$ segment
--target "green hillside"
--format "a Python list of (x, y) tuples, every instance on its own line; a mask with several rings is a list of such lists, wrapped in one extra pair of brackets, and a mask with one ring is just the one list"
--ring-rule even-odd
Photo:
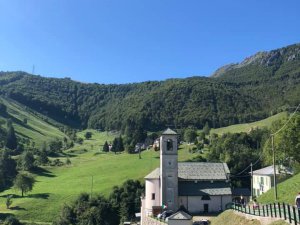
[(300, 88), (300, 43), (267, 52), (259, 53), (246, 59), (241, 63), (228, 66), (218, 71), (218, 76), (210, 77), (202, 77), (198, 76), (181, 79), (170, 79), (163, 81), (151, 81), (139, 83), (123, 84), (92, 84), (76, 82), (68, 78), (58, 79), (32, 75), (24, 72), (0, 72), (0, 95), (8, 97), (46, 116), (71, 127), (84, 129), (91, 128), (106, 130), (124, 130), (131, 124), (138, 124), (146, 130), (156, 131), (165, 129), (166, 124), (178, 127), (194, 126), (201, 130), (207, 122), (211, 127), (217, 128), (237, 124), (253, 122), (283, 111), (291, 111), (291, 108), (299, 104)]
[[(281, 202), (290, 203), (288, 204), (294, 205), (295, 204), (294, 199), (295, 201), (295, 196), (299, 193), (300, 187), (300, 173), (296, 175), (279, 184), (278, 185), (278, 201)], [(258, 197), (258, 201), (264, 203), (270, 203), (274, 202), (274, 188), (273, 188), (269, 190), (269, 191)]]
[[(56, 127), (47, 122), (42, 119), (42, 115), (26, 108), (25, 106), (18, 103), (10, 99), (0, 98), (0, 102), (7, 106), (7, 115), (0, 115), (0, 120), (3, 127), (5, 127), (5, 123), (9, 118), (11, 120), (16, 131), (17, 136), (21, 138), (25, 138), (35, 142), (36, 146), (40, 146), (44, 141), (48, 142), (50, 140), (57, 138), (62, 139), (65, 135)], [(24, 119), (28, 120), (24, 123)]]
[(251, 129), (256, 128), (260, 128), (265, 127), (270, 128), (273, 122), (281, 119), (287, 116), (287, 113), (283, 112), (281, 113), (280, 113), (262, 120), (256, 122), (240, 124), (233, 125), (216, 129), (211, 129), (210, 133), (214, 133), (220, 135), (221, 135), (225, 133), (234, 133), (249, 132)]

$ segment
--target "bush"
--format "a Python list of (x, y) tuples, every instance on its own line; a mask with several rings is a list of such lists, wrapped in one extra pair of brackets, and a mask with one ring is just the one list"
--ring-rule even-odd
[(12, 195), (8, 195), (6, 199), (6, 208), (9, 209), (12, 204), (13, 201), (12, 200), (13, 196)]
[(83, 140), (84, 142), (83, 138), (77, 138), (76, 142), (79, 144), (83, 144)]
[(20, 223), (20, 221), (14, 216), (8, 216), (5, 220), (3, 224), (4, 225), (22, 225), (22, 223)]
[(85, 134), (85, 138), (88, 139), (90, 139), (92, 136), (92, 132), (86, 132)]
[(71, 161), (69, 157), (67, 157), (66, 161), (66, 165), (70, 165), (71, 163)]
[(56, 159), (52, 161), (51, 161), (50, 165), (53, 166), (62, 166), (65, 164), (59, 160), (61, 159)]

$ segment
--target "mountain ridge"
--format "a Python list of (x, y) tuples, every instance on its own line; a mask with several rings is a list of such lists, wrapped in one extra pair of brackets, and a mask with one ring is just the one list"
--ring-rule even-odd
[(222, 66), (215, 71), (211, 76), (212, 77), (219, 77), (223, 75), (227, 72), (233, 69), (240, 68), (247, 65), (254, 64), (270, 66), (275, 59), (285, 54), (285, 60), (288, 61), (295, 60), (299, 60), (300, 56), (300, 43), (296, 43), (291, 45), (273, 50), (267, 51), (262, 51), (258, 52), (251, 56), (247, 57), (239, 63), (232, 63)]
[(243, 61), (243, 66), (227, 69), (219, 77), (203, 77), (197, 76), (179, 79), (168, 79), (164, 81), (148, 81), (140, 83), (118, 84), (107, 84), (85, 83), (74, 81), (69, 78), (47, 78), (22, 72), (0, 72), (0, 95), (10, 98), (51, 118), (66, 125), (77, 128), (94, 128), (102, 130), (123, 130), (140, 126), (147, 130), (158, 130), (163, 129), (168, 125), (175, 127), (181, 127), (194, 126), (201, 129), (207, 123), (214, 128), (263, 119), (278, 112), (283, 111), (300, 103), (298, 96), (300, 96), (300, 45), (296, 44), (279, 49), (270, 51), (270, 53), (259, 53)]

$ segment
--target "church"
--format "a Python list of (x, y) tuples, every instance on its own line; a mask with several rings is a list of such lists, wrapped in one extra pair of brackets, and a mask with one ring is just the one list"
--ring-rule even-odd
[(167, 129), (162, 134), (160, 138), (160, 167), (155, 169), (145, 177), (145, 196), (142, 198), (141, 217), (157, 215), (156, 210), (164, 206), (169, 210), (176, 212), (180, 206), (184, 206), (191, 214), (210, 213), (224, 210), (226, 205), (232, 201), (232, 193), (229, 176), (230, 172), (226, 163), (191, 162), (178, 162), (178, 148), (177, 133), (171, 129)]

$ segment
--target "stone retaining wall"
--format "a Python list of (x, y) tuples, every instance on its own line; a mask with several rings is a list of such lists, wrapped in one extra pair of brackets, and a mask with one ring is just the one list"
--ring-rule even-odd
[(146, 216), (145, 217), (143, 223), (143, 225), (167, 225), (167, 223), (161, 222), (153, 218)]

